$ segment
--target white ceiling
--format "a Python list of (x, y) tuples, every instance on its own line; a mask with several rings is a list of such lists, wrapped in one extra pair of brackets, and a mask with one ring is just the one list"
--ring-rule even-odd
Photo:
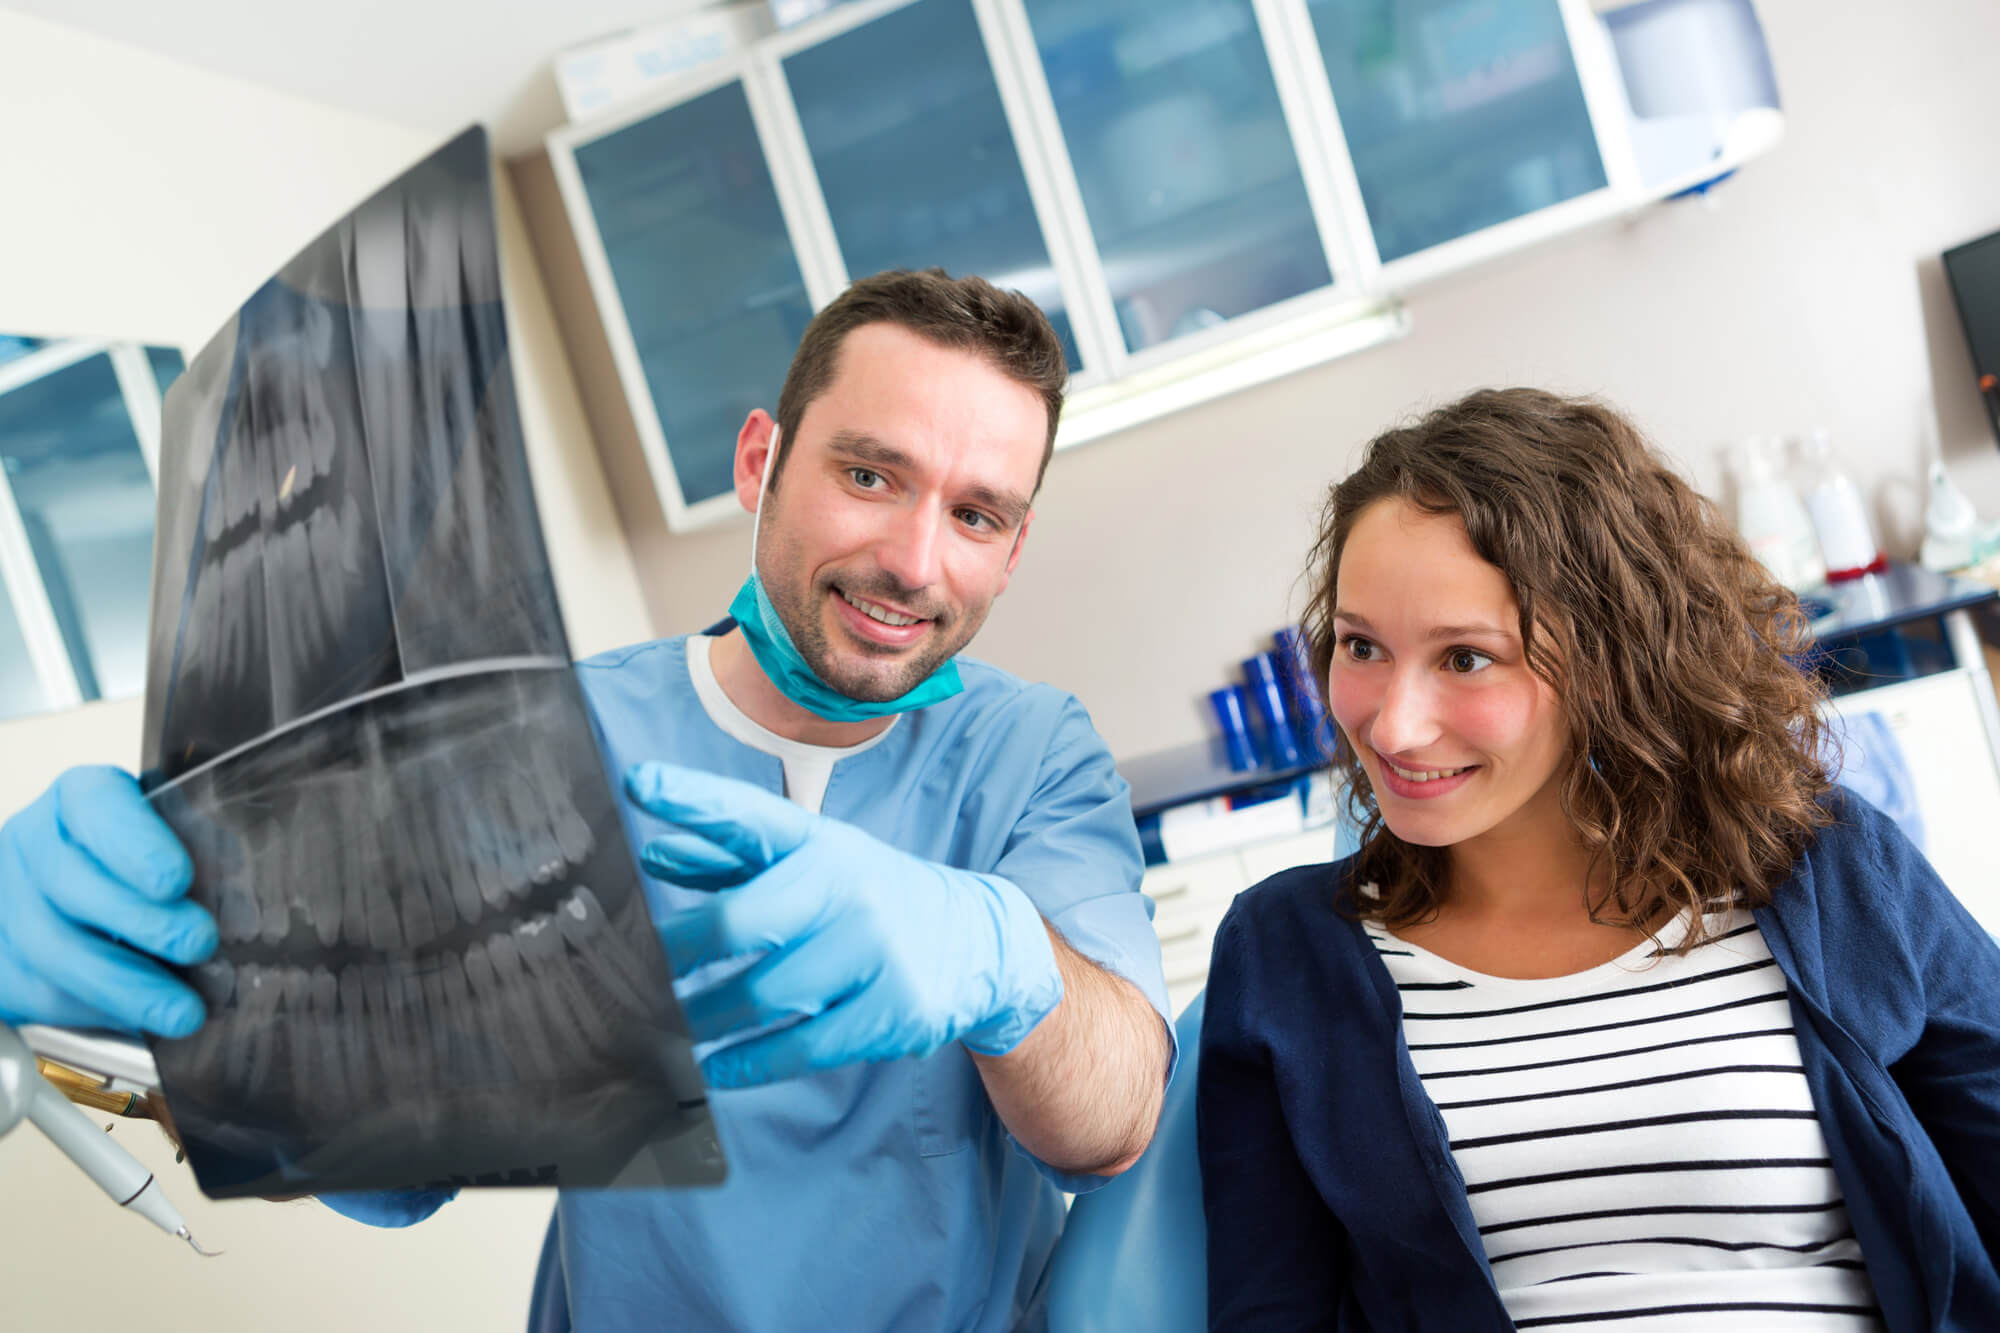
[(519, 152), (563, 120), (550, 69), (551, 56), (563, 48), (709, 7), (718, 0), (343, 0), (338, 4), (300, 4), (271, 0), (3, 0), (7, 7), (215, 72), (410, 128), (444, 134), (478, 119), (493, 128), (501, 152)]

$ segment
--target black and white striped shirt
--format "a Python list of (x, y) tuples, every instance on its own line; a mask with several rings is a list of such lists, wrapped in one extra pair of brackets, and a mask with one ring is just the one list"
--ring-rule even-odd
[[(1782, 975), (1748, 912), (1711, 918), (1712, 940), (1684, 957), (1662, 954), (1650, 940), (1606, 965), (1561, 978), (1516, 981), (1470, 972), (1372, 926), (1367, 930), (1402, 995), (1404, 1032), (1416, 1069), (1443, 1118), (1503, 1303), (1519, 1329), (1603, 1327), (1622, 1333), (1710, 1333), (1721, 1330), (1878, 1330), (1882, 1326), (1802, 1069)], [(1670, 947), (1685, 930), (1679, 921), (1660, 936)]]

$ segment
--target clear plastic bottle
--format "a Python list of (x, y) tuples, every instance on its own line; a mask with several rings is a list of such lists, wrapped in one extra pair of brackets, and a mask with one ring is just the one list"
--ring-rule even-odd
[(1887, 563), (1874, 534), (1859, 490), (1834, 462), (1828, 432), (1820, 427), (1798, 441), (1796, 447), (1803, 468), (1805, 504), (1817, 534), (1829, 581), (1840, 582), (1883, 570)]
[(1971, 502), (1950, 478), (1941, 460), (1934, 459), (1929, 466), (1929, 497), (1925, 519), (1926, 532), (1918, 561), (1926, 567), (1941, 572), (1950, 572), (1971, 564), (1979, 524)]
[(1756, 557), (1777, 580), (1798, 593), (1823, 587), (1828, 576), (1812, 520), (1800, 497), (1780, 472), (1778, 442), (1764, 437), (1749, 437), (1736, 447), (1734, 458), (1738, 473), (1737, 528)]

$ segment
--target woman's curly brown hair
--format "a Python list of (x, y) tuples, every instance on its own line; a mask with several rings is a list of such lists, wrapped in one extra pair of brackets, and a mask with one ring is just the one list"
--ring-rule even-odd
[[(1602, 870), (1609, 888), (1588, 904), (1594, 919), (1652, 929), (1670, 912), (1692, 908), (1695, 927), (1682, 947), (1700, 944), (1702, 912), (1764, 905), (1814, 830), (1830, 822), (1819, 801), (1830, 786), (1817, 684), (1785, 657), (1806, 645), (1806, 621), (1793, 594), (1770, 578), (1712, 503), (1693, 490), (1623, 417), (1597, 402), (1514, 388), (1482, 391), (1372, 440), (1357, 471), (1331, 488), (1307, 571), (1313, 592), (1302, 622), (1313, 672), (1324, 697), (1335, 643), (1332, 622), (1342, 551), (1358, 516), (1375, 502), (1398, 497), (1429, 513), (1458, 515), (1477, 554), (1507, 575), (1519, 606), (1519, 629), (1529, 667), (1555, 689), (1571, 730), (1572, 756), (1559, 786), (1562, 808), (1594, 856), (1592, 882)], [(1349, 737), (1339, 758), (1363, 832), (1353, 883), (1373, 883), (1378, 896), (1360, 912), (1394, 929), (1433, 915), (1446, 889), (1446, 849), (1408, 844), (1387, 830)]]

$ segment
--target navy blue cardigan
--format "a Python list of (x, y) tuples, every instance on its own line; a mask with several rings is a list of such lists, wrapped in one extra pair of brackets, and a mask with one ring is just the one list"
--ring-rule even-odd
[[(1199, 1062), (1198, 1127), (1207, 1223), (1210, 1327), (1386, 1333), (1402, 1330), (1509, 1330), (1440, 1116), (1420, 1083), (1402, 1038), (1400, 997), (1359, 925), (1337, 909), (1350, 861), (1284, 871), (1239, 896), (1216, 935)], [(1819, 834), (1757, 921), (1790, 986), (1792, 1011), (1808, 1083), (1862, 1252), (1890, 1333), (2000, 1328), (2000, 951), (1888, 818), (1859, 800), (1835, 796), (1837, 823)]]

